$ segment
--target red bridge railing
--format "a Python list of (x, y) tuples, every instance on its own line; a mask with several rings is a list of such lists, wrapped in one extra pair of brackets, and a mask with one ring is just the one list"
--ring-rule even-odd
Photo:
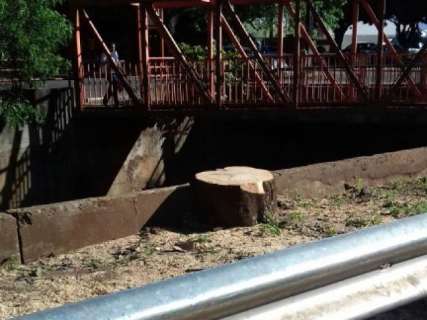
[[(264, 57), (269, 68), (274, 75), (281, 89), (290, 100), (285, 102), (279, 99), (275, 88), (266, 76), (258, 60), (253, 57), (221, 59), (221, 102), (224, 108), (242, 108), (279, 107), (284, 109), (365, 105), (420, 105), (427, 106), (427, 60), (419, 63), (408, 73), (419, 92), (405, 80), (400, 85), (395, 86), (402, 73), (402, 69), (393, 56), (385, 52), (381, 71), (380, 98), (377, 94), (377, 54), (359, 54), (355, 61), (349, 61), (365, 93), (360, 92), (335, 54), (323, 54), (319, 57), (314, 55), (306, 54), (301, 56), (299, 81), (295, 86), (294, 69), (294, 55), (286, 55), (282, 57)], [(202, 107), (208, 105), (195, 81), (180, 62), (173, 58), (149, 58), (149, 103), (151, 109), (184, 108)], [(108, 67), (92, 63), (84, 65), (83, 106), (98, 106), (103, 104), (103, 99), (111, 83), (111, 71)], [(212, 94), (212, 101), (215, 101), (215, 62), (207, 60), (189, 61), (199, 80)], [(122, 61), (120, 67), (138, 99), (142, 99), (142, 81), (137, 63)], [(120, 105), (131, 105), (132, 103), (126, 91), (118, 84), (118, 96)], [(414, 55), (404, 54), (400, 55), (402, 61), (410, 61)], [(297, 89), (298, 105), (293, 101)], [(114, 103), (112, 98), (109, 103)]]

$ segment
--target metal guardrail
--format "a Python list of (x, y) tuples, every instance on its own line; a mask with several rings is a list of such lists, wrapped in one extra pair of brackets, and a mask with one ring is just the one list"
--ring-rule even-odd
[[(427, 254), (427, 214), (408, 218), (386, 225), (377, 226), (352, 233), (282, 250), (274, 253), (249, 259), (232, 264), (148, 285), (140, 288), (100, 297), (18, 318), (22, 320), (128, 320), (164, 320), (219, 319), (252, 309), (255, 313), (258, 307), (268, 308), (270, 304), (281, 300), (287, 302), (286, 298), (315, 290), (328, 290), (327, 286), (341, 281), (363, 275), (368, 276), (376, 270), (402, 262), (411, 265), (410, 260)], [(370, 312), (386, 310), (384, 305)], [(421, 291), (417, 298), (425, 295), (425, 289)], [(398, 298), (398, 294), (394, 301), (407, 301)], [(353, 318), (343, 316), (340, 320)], [(243, 317), (229, 319), (251, 319)], [(395, 303), (388, 306), (399, 305)]]
[(336, 320), (365, 319), (383, 312), (396, 309), (427, 296), (427, 255), (391, 266), (355, 277), (276, 302), (256, 308), (228, 317), (222, 320), (303, 320), (315, 319), (320, 320)]

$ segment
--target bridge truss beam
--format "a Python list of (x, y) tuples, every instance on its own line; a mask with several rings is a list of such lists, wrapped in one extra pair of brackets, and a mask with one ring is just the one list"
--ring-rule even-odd
[[(351, 52), (345, 54), (335, 41), (312, 0), (137, 0), (133, 1), (123, 0), (102, 1), (90, 0), (73, 0), (71, 4), (75, 24), (74, 37), (74, 65), (77, 105), (94, 105), (101, 99), (92, 93), (102, 91), (102, 86), (91, 90), (91, 83), (105, 82), (104, 74), (93, 81), (88, 81), (96, 69), (92, 67), (85, 69), (81, 24), (80, 19), (87, 23), (89, 30), (106, 56), (133, 105), (143, 106), (148, 111), (158, 108), (175, 108), (188, 105), (221, 109), (264, 105), (289, 110), (313, 106), (352, 106), (374, 104), (384, 107), (391, 104), (404, 103), (407, 95), (408, 101), (427, 105), (427, 61), (423, 58), (427, 54), (425, 47), (405, 64), (384, 33), (383, 24), (386, 0), (381, 0), (382, 7), (376, 14), (367, 0), (353, 0)], [(137, 40), (137, 60), (135, 66), (136, 74), (126, 74), (126, 70), (113, 64), (111, 54), (101, 35), (85, 9), (88, 6), (115, 6), (131, 5), (136, 6)], [(194, 61), (186, 57), (172, 34), (166, 26), (164, 10), (168, 8), (179, 8), (183, 7), (199, 7), (207, 11), (207, 52), (205, 61)], [(277, 4), (277, 49), (274, 58), (264, 56), (240, 19), (234, 7), (254, 4)], [(378, 52), (367, 60), (358, 50), (358, 23), (360, 6), (378, 30)], [(313, 18), (317, 27), (325, 37), (334, 55), (320, 53), (318, 42), (310, 36), (306, 20), (300, 17), (305, 5), (308, 13)], [(285, 48), (284, 35), (284, 18), (285, 8), (294, 23), (294, 45)], [(160, 36), (160, 57), (150, 57), (149, 28), (155, 28)], [(234, 62), (223, 56), (223, 31), (241, 57)], [(165, 44), (173, 57), (165, 57)], [(387, 58), (390, 54), (395, 63), (390, 66)], [(385, 54), (384, 46), (390, 50)], [(387, 76), (392, 72), (394, 79)], [(140, 88), (137, 96), (135, 88)]]

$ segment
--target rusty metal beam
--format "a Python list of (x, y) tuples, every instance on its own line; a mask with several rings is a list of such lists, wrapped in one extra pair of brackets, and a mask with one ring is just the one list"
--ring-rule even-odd
[[(142, 36), (143, 38), (142, 31), (142, 19), (141, 12), (139, 4), (138, 6), (134, 6), (136, 10), (137, 34), (137, 40), (138, 60), (138, 70), (140, 79), (142, 79), (144, 72), (143, 64), (142, 41)], [(142, 98), (144, 93), (143, 87), (141, 81), (140, 90), (140, 94)]]
[(80, 17), (80, 13), (79, 9), (73, 9), (74, 29), (74, 62), (73, 60), (74, 68), (74, 74), (76, 95), (76, 99), (77, 109), (81, 110), (84, 100), (84, 88), (83, 84), (84, 76), (84, 67), (82, 61), (81, 35), (80, 32), (81, 24)]
[[(160, 55), (161, 57), (165, 57), (165, 42), (163, 37), (161, 35), (160, 40)], [(159, 11), (159, 16), (163, 24), (164, 22), (164, 8), (160, 8)]]
[(211, 8), (209, 8), (208, 15), (208, 21), (207, 25), (208, 29), (208, 46), (207, 44), (208, 50), (208, 65), (209, 91), (212, 98), (213, 99), (215, 99), (215, 76), (214, 71), (215, 67), (214, 62), (214, 46), (215, 48), (214, 33), (215, 11)]
[(294, 29), (294, 39), (295, 43), (294, 54), (294, 88), (293, 90), (294, 94), (293, 99), (294, 97), (295, 108), (298, 108), (300, 101), (300, 82), (301, 60), (301, 22), (300, 24), (301, 16), (300, 12), (301, 10), (301, 0), (296, 0), (295, 3)]
[(112, 57), (109, 48), (103, 40), (100, 34), (94, 24), (85, 10), (82, 10), (83, 16), (87, 23), (91, 32), (92, 32), (96, 40), (105, 54), (111, 66), (118, 76), (119, 80), (123, 84), (124, 88), (132, 100), (135, 105), (139, 105), (139, 101), (133, 90), (127, 81), (125, 77), (123, 72), (119, 66), (117, 66)]
[(353, 0), (352, 5), (352, 40), (351, 55), (351, 59), (353, 66), (357, 59), (357, 49), (358, 43), (357, 39), (358, 31), (359, 9), (360, 9), (359, 0)]
[(176, 58), (180, 61), (192, 79), (195, 83), (202, 96), (207, 102), (211, 103), (212, 101), (211, 97), (205, 85), (199, 78), (196, 72), (193, 68), (189, 63), (176, 42), (171, 34), (154, 9), (151, 5), (147, 5), (146, 9), (151, 19), (165, 40), (166, 44), (169, 48), (174, 54)]
[(305, 0), (307, 4), (313, 15), (313, 16), (321, 30), (325, 35), (330, 43), (333, 47), (336, 52), (338, 57), (343, 65), (351, 81), (356, 87), (359, 93), (364, 100), (368, 101), (368, 95), (365, 89), (354, 72), (353, 68), (349, 64), (346, 59), (341, 50), (330, 33), (323, 20), (320, 16), (313, 4), (311, 0)]
[[(300, 23), (301, 33), (302, 37), (306, 43), (310, 48), (323, 69), (323, 73), (331, 84), (332, 84), (337, 91), (341, 98), (345, 96), (341, 88), (333, 76), (329, 71), (328, 66), (324, 58), (322, 57), (315, 44), (304, 25)], [(285, 5), (290, 15), (295, 19), (296, 15), (295, 11), (291, 6), (289, 2), (284, 2)]]
[[(376, 27), (378, 31), (380, 30), (380, 26), (381, 26), (380, 22), (371, 6), (370, 5), (367, 1), (368, 0), (359, 0), (365, 11), (371, 21)], [(390, 51), (393, 57), (403, 71), (405, 67), (405, 65), (394, 47), (386, 36), (384, 36), (383, 39), (387, 47)], [(406, 79), (416, 96), (420, 97), (423, 95), (422, 94), (418, 88), (413, 80), (410, 77), (406, 78)]]
[(255, 71), (255, 78), (256, 82), (260, 85), (262, 90), (266, 95), (268, 99), (271, 102), (275, 101), (274, 100), (264, 83), (252, 62), (250, 61), (249, 57), (240, 43), (239, 39), (237, 37), (234, 33), (231, 27), (225, 17), (222, 14), (221, 19), (221, 23), (223, 28), (230, 38), (232, 42), (235, 47), (239, 52), (242, 57), (248, 64), (249, 68)]
[(216, 94), (216, 105), (219, 109), (222, 104), (222, 86), (224, 81), (224, 77), (222, 67), (222, 28), (221, 19), (223, 7), (223, 0), (217, 0), (215, 7), (215, 21), (214, 25), (216, 50), (215, 51), (215, 62), (216, 80), (215, 84), (216, 84), (215, 88)]
[(282, 103), (288, 103), (292, 101), (287, 94), (287, 93), (283, 91), (278, 81), (269, 68), (263, 58), (261, 54), (257, 48), (250, 35), (249, 35), (244, 27), (242, 22), (236, 13), (229, 0), (225, 1), (225, 7), (233, 21), (236, 27), (236, 30), (240, 38), (244, 40), (250, 47), (255, 55), (256, 60), (257, 59), (261, 66), (268, 79), (272, 84), (278, 96)]
[(142, 2), (139, 8), (140, 20), (140, 34), (141, 32), (140, 45), (141, 50), (140, 53), (141, 65), (141, 69), (142, 93), (141, 97), (142, 97), (144, 105), (147, 110), (150, 110), (150, 94), (151, 92), (149, 78), (150, 78), (149, 59), (149, 19), (145, 3), (144, 5)]
[(391, 100), (394, 95), (394, 93), (398, 91), (398, 88), (402, 85), (403, 81), (409, 77), (412, 70), (426, 55), (427, 57), (427, 44), (424, 44), (422, 48), (415, 56), (407, 65), (405, 69), (392, 87), (390, 91), (390, 96), (385, 99), (387, 101)]
[(380, 28), (378, 32), (378, 37), (377, 44), (378, 48), (377, 53), (376, 79), (376, 98), (378, 102), (381, 98), (382, 87), (382, 83), (384, 52), (383, 47), (384, 29), (385, 5), (385, 0), (379, 0), (379, 16)]
[(284, 52), (284, 43), (283, 39), (284, 31), (284, 4), (279, 2), (278, 7), (278, 11), (277, 34), (278, 40), (277, 38), (278, 43), (277, 48), (277, 56), (279, 60), (279, 68), (281, 67), (282, 63), (282, 59)]

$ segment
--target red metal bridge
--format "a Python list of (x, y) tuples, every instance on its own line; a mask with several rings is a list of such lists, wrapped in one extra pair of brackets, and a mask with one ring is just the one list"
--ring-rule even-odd
[[(427, 108), (427, 49), (426, 45), (416, 54), (398, 53), (383, 31), (386, 0), (378, 0), (379, 8), (375, 11), (368, 0), (353, 0), (353, 31), (351, 52), (343, 52), (336, 43), (327, 25), (311, 0), (163, 0), (134, 2), (129, 0), (73, 0), (72, 5), (75, 22), (75, 83), (80, 108), (100, 106), (111, 82), (111, 72), (115, 74), (122, 89), (118, 95), (120, 104), (146, 111), (165, 110), (212, 109), (275, 109), (282, 110), (340, 108), (364, 106), (371, 108)], [(108, 46), (85, 8), (96, 6), (127, 6), (135, 12), (136, 25), (135, 36), (138, 52), (136, 61), (121, 61), (115, 64)], [(164, 22), (164, 9), (196, 6), (205, 9), (207, 18), (207, 50), (205, 59), (192, 60), (185, 56)], [(262, 55), (235, 10), (235, 6), (261, 4), (277, 4), (277, 54)], [(367, 54), (358, 52), (357, 39), (359, 10), (364, 10), (371, 21), (378, 29), (378, 52)], [(103, 51), (109, 61), (107, 65), (85, 62), (82, 58), (82, 24)], [(310, 12), (318, 29), (322, 34), (330, 49), (328, 53), (321, 53), (302, 20), (301, 13), (303, 5)], [(161, 36), (161, 56), (150, 56), (149, 32), (156, 32)], [(295, 31), (292, 47), (284, 47), (284, 23), (292, 23)], [(223, 52), (223, 39), (226, 35), (238, 54), (228, 59)], [(293, 21), (284, 21), (284, 10)]]

